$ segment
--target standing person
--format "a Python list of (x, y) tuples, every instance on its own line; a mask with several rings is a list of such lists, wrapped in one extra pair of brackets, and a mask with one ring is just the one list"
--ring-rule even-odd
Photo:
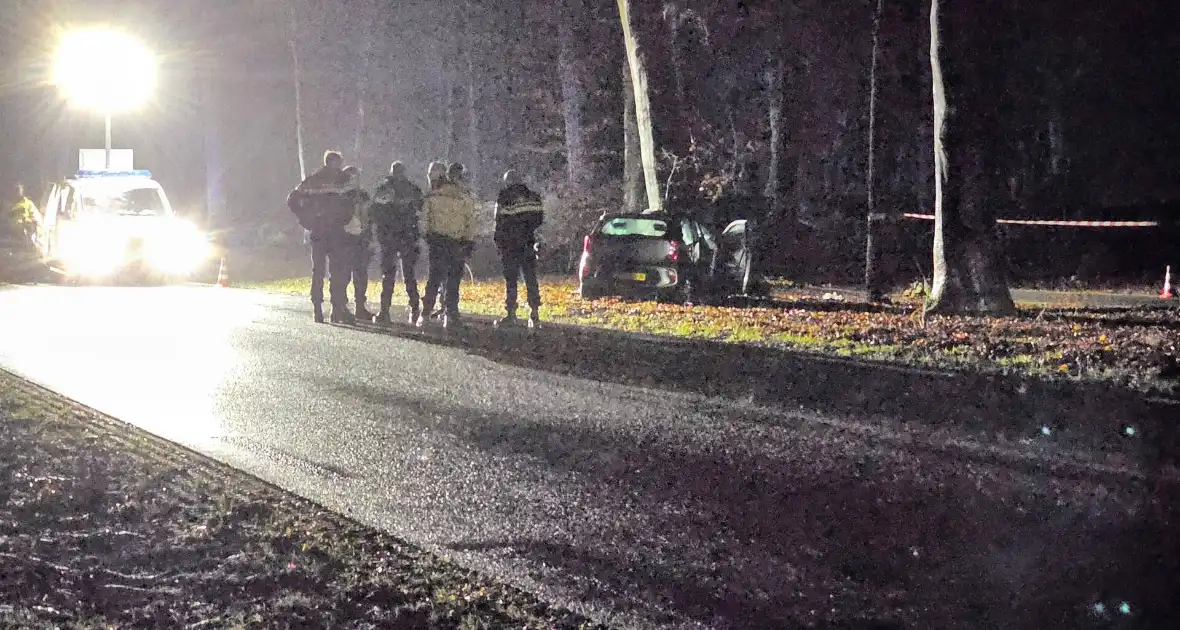
[(10, 216), (6, 218), (9, 228), (14, 236), (19, 236), (23, 235), (26, 241), (30, 241), (36, 233), (40, 220), (40, 214), (34, 203), (26, 195), (22, 183), (16, 183), (13, 192), (13, 204), (10, 208)]
[(503, 264), (505, 283), (505, 304), (506, 316), (497, 322), (497, 326), (517, 325), (518, 279), (523, 275), (530, 312), (528, 324), (530, 328), (540, 327), (539, 307), (541, 303), (536, 271), (536, 231), (543, 223), (543, 209), (541, 197), (526, 186), (517, 171), (509, 170), (503, 176), (504, 187), (498, 194), (495, 210), (495, 223), (494, 240)]
[[(445, 311), (443, 323), (445, 328), (453, 328), (460, 324), (459, 294), (464, 262), (473, 250), (475, 199), (464, 187), (464, 166), (456, 162), (448, 168), (447, 180), (437, 189), (430, 192), (424, 200), (423, 219), (425, 236), (429, 246), (430, 271), (423, 300), (423, 313), (431, 313), (440, 288), (445, 286), (443, 304)], [(424, 318), (420, 316), (418, 326), (424, 325)]]
[(419, 254), (419, 224), (423, 201), (422, 190), (409, 180), (403, 162), (395, 161), (390, 166), (389, 174), (376, 190), (371, 211), (371, 217), (381, 251), (382, 289), (377, 323), (388, 324), (392, 322), (390, 312), (399, 261), (408, 301), (409, 323), (416, 326), (420, 313), (420, 301), (415, 270)]
[(354, 217), (355, 205), (348, 197), (349, 178), (343, 171), (343, 157), (338, 151), (326, 151), (324, 157), (324, 166), (310, 175), (288, 195), (287, 204), (309, 235), (312, 264), (310, 297), (313, 304), (315, 322), (323, 323), (323, 288), (326, 272), (331, 271), (329, 292), (332, 306), (331, 322), (350, 323), (356, 321), (347, 308), (347, 286), (352, 267), (347, 248), (347, 234), (343, 228)]
[(349, 222), (343, 228), (348, 236), (347, 245), (353, 253), (350, 277), (352, 281), (355, 304), (355, 318), (364, 321), (373, 321), (375, 316), (367, 310), (367, 296), (369, 268), (372, 260), (372, 228), (369, 216), (370, 195), (360, 186), (360, 169), (355, 166), (349, 166), (344, 169), (344, 173), (349, 176), (349, 197), (353, 204), (353, 214)]
[[(447, 173), (448, 167), (446, 163), (439, 161), (433, 161), (428, 167), (427, 177), (428, 179), (428, 191), (434, 191), (439, 189), (443, 184), (447, 182)], [(445, 311), (444, 307), (440, 305), (445, 303), (445, 286), (441, 286), (439, 304), (438, 310), (426, 313), (431, 320), (441, 320)]]

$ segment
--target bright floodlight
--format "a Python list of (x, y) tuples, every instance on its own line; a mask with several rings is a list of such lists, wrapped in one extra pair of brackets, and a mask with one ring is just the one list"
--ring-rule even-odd
[(53, 82), (73, 104), (108, 114), (134, 109), (148, 99), (156, 84), (156, 61), (153, 54), (138, 40), (116, 31), (101, 29), (89, 29), (64, 33), (54, 61)]

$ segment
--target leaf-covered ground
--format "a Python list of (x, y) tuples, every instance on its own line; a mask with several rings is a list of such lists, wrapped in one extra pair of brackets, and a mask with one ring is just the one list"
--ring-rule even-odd
[[(898, 294), (894, 306), (874, 308), (819, 291), (785, 291), (772, 302), (739, 306), (687, 306), (609, 298), (586, 302), (577, 297), (575, 280), (550, 278), (542, 284), (542, 318), (556, 322), (679, 337), (765, 345), (794, 350), (931, 367), (1020, 374), (1040, 378), (1102, 381), (1156, 394), (1180, 395), (1180, 310), (1176, 308), (1088, 308), (1068, 305), (1053, 307), (1025, 304), (1017, 317), (1005, 318), (942, 316), (923, 317), (914, 299)], [(497, 316), (503, 314), (503, 283), (486, 281), (463, 285), (461, 306), (466, 312)], [(266, 290), (307, 294), (308, 279), (297, 278), (252, 285)], [(369, 295), (380, 293), (375, 282)], [(1087, 302), (1081, 294), (1076, 304)]]
[(591, 624), (571, 614), (546, 607), (527, 594), (494, 582), (383, 534), (355, 524), (264, 483), (106, 419), (0, 372), (0, 591), (0, 628), (331, 628), (591, 628)]

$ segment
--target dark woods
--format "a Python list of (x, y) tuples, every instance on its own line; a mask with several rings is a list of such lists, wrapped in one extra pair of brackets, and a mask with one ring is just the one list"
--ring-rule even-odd
[[(280, 200), (299, 175), (299, 139), (308, 162), (330, 147), (340, 149), (373, 183), (396, 157), (421, 174), (429, 160), (440, 158), (468, 163), (477, 192), (488, 200), (503, 169), (517, 167), (548, 195), (547, 266), (563, 272), (575, 261), (582, 231), (604, 208), (646, 204), (630, 80), (617, 2), (576, 0), (495, 3), (472, 0), (359, 0), (327, 4), (254, 0), (212, 10), (197, 0), (180, 0), (166, 7), (117, 5), (166, 56), (165, 78), (153, 108), (116, 123), (116, 143), (135, 147), (140, 163), (156, 171), (186, 208), (207, 209), (216, 225), (249, 231), (290, 229)], [(870, 182), (875, 212), (897, 218), (903, 212), (933, 213), (936, 189), (930, 0), (783, 1), (631, 0), (632, 26), (647, 65), (659, 192), (670, 204), (705, 209), (719, 222), (738, 215), (759, 219), (766, 228), (765, 262), (771, 271), (804, 281), (855, 282), (862, 280)], [(1174, 2), (1094, 3), (940, 0), (941, 66), (948, 99), (944, 199), (948, 287), (976, 287), (1016, 279), (1154, 275), (1178, 240), (1159, 231), (1007, 229), (998, 240), (989, 227), (992, 217), (1107, 218), (1102, 208), (1123, 207), (1114, 218), (1176, 218), (1168, 202), (1180, 197), (1176, 172), (1180, 127), (1172, 120), (1180, 102), (1175, 76), (1178, 53)], [(100, 141), (101, 125), (85, 114), (43, 104), (34, 125), (4, 113), (7, 137), (22, 149), (5, 158), (4, 171), (31, 180), (71, 167), (79, 145)], [(932, 276), (933, 224), (919, 221), (882, 222), (880, 274), (890, 284)], [(50, 33), (48, 26), (101, 3), (20, 3), (18, 33), (3, 45), (28, 57)], [(5, 108), (53, 101), (53, 91), (8, 80)], [(1001, 291), (976, 290), (967, 300), (1000, 300)], [(869, 124), (873, 124), (873, 175), (869, 178)]]

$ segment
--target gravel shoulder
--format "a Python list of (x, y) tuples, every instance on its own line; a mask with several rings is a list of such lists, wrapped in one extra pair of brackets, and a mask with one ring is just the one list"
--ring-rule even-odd
[(0, 499), (0, 628), (116, 627), (121, 628), (601, 628), (571, 613), (549, 607), (528, 594), (493, 581), (377, 531), (355, 523), (268, 484), (64, 399), (0, 370)]

